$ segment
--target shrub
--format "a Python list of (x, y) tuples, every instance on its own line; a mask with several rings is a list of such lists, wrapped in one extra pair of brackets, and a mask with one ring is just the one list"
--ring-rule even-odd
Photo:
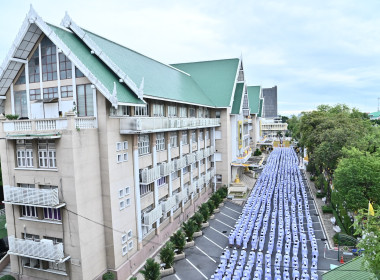
[(6, 119), (11, 120), (17, 120), (19, 117), (19, 115), (16, 115), (9, 114), (5, 115)]
[(203, 215), (199, 212), (196, 212), (192, 218), (192, 219), (195, 223), (197, 228), (196, 227), (196, 231), (200, 231), (202, 227), (202, 222), (203, 224), (204, 219)]
[(203, 222), (207, 222), (208, 218), (209, 220), (210, 214), (210, 213), (207, 203), (203, 203), (203, 205), (202, 203), (199, 209), (200, 214), (202, 214), (203, 218)]
[(324, 192), (317, 192), (316, 195), (317, 198), (322, 198), (326, 196), (326, 193)]
[(174, 247), (173, 243), (169, 241), (170, 242), (167, 242), (165, 246), (161, 249), (160, 254), (160, 259), (162, 263), (165, 263), (165, 269), (167, 269), (173, 266), (174, 260), (174, 255), (175, 255), (174, 251)]
[(324, 205), (323, 207), (322, 205), (322, 212), (325, 213), (331, 213), (332, 215), (333, 211), (333, 210), (331, 206)]
[(258, 149), (256, 149), (254, 153), (254, 156), (259, 156), (263, 153)]
[(212, 215), (215, 208), (215, 205), (213, 201), (211, 200), (210, 199), (207, 203), (207, 204), (209, 211), (210, 216)]
[(339, 246), (356, 246), (356, 242), (352, 240), (348, 240), (344, 238), (339, 238), (340, 233), (336, 233), (333, 237), (333, 242), (338, 245), (338, 243), (340, 243)]
[(5, 275), (1, 277), (0, 280), (16, 280), (13, 276), (9, 275)]
[(228, 194), (228, 190), (226, 186), (222, 186), (224, 187), (219, 188), (217, 192), (220, 196), (222, 199), (226, 198)]
[(192, 241), (193, 239), (193, 235), (196, 230), (196, 226), (194, 221), (190, 219), (190, 220), (182, 225), (183, 230), (185, 234), (188, 239), (188, 241)]
[(214, 193), (211, 197), (210, 199), (214, 202), (216, 208), (218, 208), (220, 203), (222, 202), (222, 198), (221, 197), (218, 193)]
[(170, 240), (173, 244), (175, 248), (179, 254), (183, 252), (185, 244), (186, 244), (185, 234), (180, 228), (178, 231), (173, 234), (170, 238)]
[(131, 278), (129, 279), (131, 280), (137, 280), (137, 277), (133, 277)]
[(150, 258), (148, 259), (147, 259), (146, 263), (143, 268), (144, 269), (139, 272), (142, 274), (143, 274), (145, 280), (159, 280), (160, 278), (160, 265), (151, 258)]
[(313, 181), (314, 183), (315, 179), (315, 178), (312, 174), (310, 177), (310, 181)]
[[(102, 280), (113, 280), (115, 279), (115, 275), (111, 272), (106, 272), (104, 275), (103, 273)], [(1, 277), (0, 279), (2, 279)]]

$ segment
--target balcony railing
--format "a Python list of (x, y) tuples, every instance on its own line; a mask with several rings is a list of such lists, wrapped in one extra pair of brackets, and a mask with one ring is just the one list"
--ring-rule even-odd
[(210, 175), (212, 179), (215, 175), (215, 168), (212, 168), (210, 172)]
[(210, 172), (207, 172), (205, 175), (205, 182), (208, 183), (210, 181), (211, 177)]
[(199, 161), (203, 159), (204, 157), (204, 150), (200, 150), (196, 152), (196, 160)]
[[(57, 131), (71, 129), (69, 126), (68, 118), (57, 118), (55, 119), (44, 119), (22, 120), (8, 120), (3, 122), (3, 131), (7, 133), (18, 132), (30, 132)], [(75, 117), (75, 129), (87, 129), (96, 128), (97, 126), (96, 117)]]
[(187, 191), (185, 190), (183, 190), (177, 194), (176, 197), (176, 203), (178, 203), (184, 200), (187, 196)]
[(195, 128), (211, 127), (220, 126), (220, 118), (178, 118), (156, 117), (127, 117), (123, 118), (120, 118), (120, 134), (127, 134), (139, 132), (145, 132), (166, 131), (182, 129)]
[(189, 154), (186, 156), (187, 160), (187, 164), (189, 165), (195, 162), (196, 160), (195, 154), (194, 153), (190, 153), (192, 154)]
[(176, 204), (176, 196), (172, 196), (167, 199), (167, 200), (162, 203), (162, 212), (165, 213), (169, 212)]
[(243, 154), (238, 156), (236, 160), (237, 163), (244, 163), (250, 158), (252, 154), (252, 150), (249, 148), (243, 152), (245, 153)]
[(175, 161), (176, 170), (178, 170), (186, 166), (186, 157), (182, 157), (176, 160)]
[(197, 188), (197, 181), (193, 181), (193, 182), (190, 186), (189, 184), (188, 191), (188, 195), (192, 194), (190, 193), (195, 193)]
[(65, 259), (63, 249), (63, 244), (61, 243), (54, 244), (52, 240), (44, 239), (39, 240), (41, 241), (35, 241), (15, 238), (14, 236), (8, 236), (9, 244), (9, 249), (8, 253), (10, 254), (28, 257), (49, 261), (56, 262), (61, 262)]
[(50, 207), (58, 206), (60, 204), (59, 199), (58, 193), (58, 189), (44, 189), (30, 188), (18, 187), (4, 186), (4, 202), (7, 203), (22, 205), (32, 205)]
[(144, 213), (144, 225), (150, 226), (151, 225), (155, 222), (162, 217), (162, 205), (159, 205), (151, 211), (147, 213)]
[(141, 175), (141, 183), (145, 184), (149, 184), (153, 182), (161, 177), (160, 170), (160, 166), (156, 166), (154, 167), (149, 169), (147, 168), (143, 169)]
[(166, 162), (160, 165), (161, 177), (164, 176), (166, 176), (175, 171), (175, 165), (174, 161), (170, 161), (172, 162)]

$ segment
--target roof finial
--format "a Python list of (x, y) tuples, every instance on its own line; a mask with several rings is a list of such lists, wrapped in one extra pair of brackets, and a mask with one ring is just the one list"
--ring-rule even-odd
[(69, 28), (71, 24), (71, 20), (72, 21), (67, 11), (65, 11), (65, 15), (61, 22), (61, 26), (66, 27), (64, 28)]
[(139, 88), (138, 91), (138, 98), (142, 100), (143, 99), (144, 85), (144, 77), (143, 77)]

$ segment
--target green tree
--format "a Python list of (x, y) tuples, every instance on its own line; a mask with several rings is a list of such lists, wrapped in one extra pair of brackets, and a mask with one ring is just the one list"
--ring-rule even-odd
[(202, 224), (204, 220), (204, 219), (203, 215), (199, 212), (197, 212), (193, 215), (192, 220), (195, 222), (196, 226), (196, 231), (200, 231), (202, 228)]
[(185, 234), (188, 239), (188, 241), (192, 241), (193, 239), (193, 234), (195, 233), (196, 229), (196, 225), (194, 221), (190, 219), (187, 222), (182, 225), (183, 230)]
[(363, 152), (354, 147), (350, 149), (343, 149), (345, 157), (341, 159), (336, 170), (335, 169), (333, 183), (334, 187), (338, 193), (341, 201), (345, 203), (346, 208), (352, 211), (356, 211), (362, 208), (366, 208), (369, 200), (380, 205), (380, 152), (378, 152), (371, 154), (367, 152)]
[(150, 258), (148, 259), (147, 259), (145, 264), (143, 268), (144, 269), (139, 272), (142, 274), (143, 274), (145, 280), (156, 280), (160, 279), (160, 265), (151, 258)]
[(356, 247), (364, 249), (364, 255), (363, 253), (364, 263), (363, 261), (366, 270), (373, 273), (378, 276), (380, 275), (380, 239), (379, 228), (380, 212), (378, 207), (374, 212), (375, 216), (370, 216), (367, 209), (361, 209), (356, 216), (353, 227), (354, 227), (356, 231), (355, 234), (362, 236), (362, 238)]
[(209, 220), (210, 214), (209, 209), (207, 204), (205, 203), (203, 203), (199, 208), (199, 212), (202, 214), (203, 218), (203, 222), (207, 222), (208, 218)]
[(178, 231), (173, 234), (170, 238), (170, 241), (174, 244), (175, 248), (176, 250), (177, 248), (177, 253), (180, 254), (183, 252), (186, 242), (185, 234), (180, 228)]
[(212, 200), (208, 200), (207, 203), (208, 208), (210, 217), (212, 214), (213, 216), (213, 212), (215, 208), (215, 205), (213, 201)]
[(115, 279), (115, 275), (111, 272), (106, 272), (104, 275), (103, 273), (102, 280), (113, 280)]
[(160, 258), (161, 262), (165, 264), (165, 269), (171, 268), (173, 266), (175, 253), (174, 252), (174, 248), (175, 248), (172, 242), (168, 241), (165, 245), (161, 250), (160, 253)]

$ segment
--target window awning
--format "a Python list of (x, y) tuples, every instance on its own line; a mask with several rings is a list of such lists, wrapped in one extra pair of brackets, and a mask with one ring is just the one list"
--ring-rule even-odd
[(54, 139), (61, 138), (61, 133), (50, 133), (48, 134), (6, 134), (6, 137), (4, 137), (8, 140), (27, 139)]

